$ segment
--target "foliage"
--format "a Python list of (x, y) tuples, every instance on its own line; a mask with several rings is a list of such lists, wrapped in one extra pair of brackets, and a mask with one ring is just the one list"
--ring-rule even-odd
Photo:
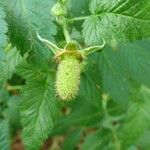
[[(106, 0), (43, 0), (6, 0), (0, 2), (0, 150), (6, 150), (10, 149), (12, 141), (19, 131), (21, 140), (26, 150), (39, 150), (48, 138), (51, 140), (51, 150), (56, 137), (63, 136), (63, 141), (57, 149), (69, 150), (77, 148), (83, 150), (130, 150), (134, 149), (149, 150), (150, 130), (150, 75), (150, 38), (150, 0), (122, 0), (118, 1)], [(89, 56), (83, 57), (81, 69), (81, 82), (78, 94), (74, 100), (65, 102), (56, 96), (56, 77), (57, 67), (60, 60), (56, 60), (52, 51), (56, 44), (62, 50), (71, 38), (76, 42), (81, 54), (88, 51)], [(55, 16), (50, 11), (56, 2), (62, 7), (65, 12)], [(46, 43), (50, 49), (37, 38), (36, 31), (45, 39), (51, 41)], [(94, 49), (103, 44), (101, 42), (106, 42), (105, 46), (102, 50)], [(63, 80), (63, 84), (68, 81)], [(54, 47), (48, 44), (53, 44)]]

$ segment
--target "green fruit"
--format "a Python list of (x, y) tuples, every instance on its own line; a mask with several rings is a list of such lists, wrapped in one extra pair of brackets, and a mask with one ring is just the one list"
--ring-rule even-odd
[(63, 58), (60, 62), (58, 66), (57, 74), (56, 79), (56, 93), (59, 97), (60, 99), (65, 100), (70, 100), (76, 97), (77, 95), (79, 90), (80, 80), (81, 67), (81, 63), (75, 56), (67, 55), (63, 57)]

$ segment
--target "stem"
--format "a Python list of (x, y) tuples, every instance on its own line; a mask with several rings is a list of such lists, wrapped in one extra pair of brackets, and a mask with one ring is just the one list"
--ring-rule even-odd
[(96, 15), (92, 15), (79, 17), (70, 18), (66, 18), (67, 22), (72, 22), (85, 20), (85, 19), (96, 16), (97, 17), (98, 17), (102, 14), (98, 14)]
[(67, 29), (67, 24), (65, 19), (62, 25), (64, 36), (67, 43), (69, 43), (71, 40), (69, 33)]
[(107, 104), (108, 100), (103, 100), (102, 102), (105, 116), (108, 121), (110, 124), (110, 129), (112, 133), (113, 136), (116, 149), (117, 150), (121, 150), (121, 146), (117, 135), (116, 130), (113, 125), (112, 123), (112, 119), (111, 121), (109, 114), (107, 110)]
[[(57, 6), (58, 4), (58, 7), (54, 8), (56, 7), (51, 8), (54, 9), (52, 8), (56, 9), (56, 11), (55, 9), (56, 13), (54, 13), (56, 20), (62, 27), (64, 36), (67, 43), (69, 43), (71, 40), (68, 29), (66, 16), (67, 16), (68, 9), (67, 8), (67, 0), (66, 1), (58, 0), (57, 1), (56, 5), (53, 6)], [(58, 12), (60, 8), (60, 14), (58, 13), (57, 15), (57, 10)]]
[(22, 88), (22, 85), (7, 85), (6, 88), (8, 91), (19, 90), (23, 89)]
[(69, 18), (68, 17), (67, 22), (71, 22), (84, 20), (90, 17), (91, 17), (91, 15), (89, 16), (85, 16), (79, 17)]
[(120, 143), (115, 129), (112, 124), (112, 129), (111, 129), (113, 136), (116, 148), (116, 150), (121, 150)]

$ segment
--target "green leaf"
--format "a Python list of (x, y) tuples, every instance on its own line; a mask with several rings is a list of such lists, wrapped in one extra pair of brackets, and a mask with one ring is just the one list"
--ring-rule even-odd
[(76, 146), (80, 141), (81, 136), (83, 131), (83, 129), (79, 129), (81, 128), (77, 129), (79, 128), (75, 129), (72, 133), (68, 135), (64, 142), (62, 146), (62, 150), (68, 150), (66, 149), (73, 150), (74, 150)]
[(144, 86), (142, 86), (139, 93), (137, 99), (136, 97), (135, 101), (132, 101), (129, 108), (127, 112), (127, 118), (121, 131), (121, 139), (124, 150), (125, 149), (132, 144), (136, 144), (137, 140), (142, 136), (143, 136), (146, 130), (149, 129), (150, 125), (150, 105), (150, 89)]
[(11, 49), (6, 52), (5, 53), (5, 61), (2, 62), (2, 65), (0, 71), (1, 69), (0, 80), (0, 84), (5, 82), (9, 79), (10, 79), (13, 73), (15, 73), (17, 65), (20, 63), (21, 63), (22, 59), (21, 55), (20, 54), (16, 49), (17, 48), (13, 48)]
[(137, 41), (133, 43), (128, 43), (120, 44), (118, 47), (118, 51), (120, 50), (122, 61), (126, 63), (126, 68), (128, 68), (131, 76), (137, 81), (141, 84), (145, 84), (145, 85), (150, 87), (150, 76), (147, 74), (150, 74), (150, 60), (149, 62), (150, 56), (150, 41), (149, 39), (147, 40)]
[(50, 134), (53, 128), (53, 121), (54, 117), (57, 117), (56, 112), (56, 105), (53, 82), (54, 80), (52, 75), (48, 74), (48, 78), (46, 74), (35, 74), (37, 75), (33, 77), (35, 78), (31, 78), (26, 81), (26, 85), (23, 89), (23, 97), (21, 105), (21, 115), (23, 127), (23, 134), (22, 132), (23, 140), (25, 147), (29, 150), (36, 150), (40, 148), (43, 142), (47, 139), (48, 135), (49, 134)]
[(42, 70), (37, 67), (39, 66), (35, 66), (31, 64), (30, 64), (26, 62), (28, 61), (24, 60), (17, 66), (16, 71), (16, 73), (24, 79), (31, 79), (37, 76), (38, 74), (38, 76), (42, 76), (43, 74), (44, 73), (40, 71)]
[(86, 15), (84, 14), (89, 13), (88, 6), (90, 0), (81, 0), (83, 1), (79, 0), (70, 0), (70, 5), (69, 12), (73, 13), (75, 16)]
[(110, 47), (108, 47), (100, 54), (102, 55), (97, 55), (96, 59), (98, 64), (96, 67), (97, 67), (97, 72), (100, 72), (101, 74), (102, 81), (102, 86), (104, 93), (108, 94), (113, 100), (125, 107), (127, 106), (129, 98), (130, 98), (130, 91), (129, 91), (132, 87), (130, 83), (129, 76), (130, 78), (127, 67), (125, 63), (122, 59), (122, 54), (119, 50), (117, 51), (112, 51), (114, 50)]
[(9, 121), (10, 129), (10, 131), (12, 135), (16, 134), (16, 131), (21, 128), (20, 119), (19, 104), (20, 100), (20, 96), (10, 96), (8, 99), (7, 105), (7, 109), (6, 107), (4, 111), (5, 119), (6, 117)]
[(101, 133), (96, 131), (96, 132), (89, 134), (88, 135), (85, 139), (84, 142), (81, 147), (81, 150), (92, 150), (101, 149), (102, 140), (100, 139), (101, 135)]
[(94, 131), (90, 133), (90, 132), (88, 133), (83, 142), (81, 145), (81, 150), (100, 150), (98, 149), (107, 150), (114, 150), (114, 148), (112, 144), (110, 144), (111, 142), (111, 134), (109, 134), (107, 130), (103, 130), (99, 129), (99, 130)]
[[(85, 38), (85, 42), (90, 41), (91, 43), (90, 39), (95, 41), (96, 37), (98, 41), (101, 36), (103, 36), (106, 41), (109, 42), (113, 40), (122, 41), (140, 39), (150, 36), (150, 16), (149, 12), (150, 6), (150, 2), (147, 0), (130, 0), (126, 1), (122, 0), (118, 1), (104, 0), (92, 0), (90, 4), (90, 9), (93, 14), (93, 17), (88, 17), (90, 18), (86, 19), (83, 25), (83, 35)], [(93, 36), (96, 35), (95, 37)], [(89, 40), (86, 39), (88, 38)]]
[(84, 23), (83, 24), (83, 29), (82, 33), (84, 38), (84, 41), (86, 45), (92, 45), (97, 44), (103, 41), (102, 40), (101, 34), (102, 36), (100, 29), (99, 30), (100, 21), (97, 17), (94, 17), (86, 19)]
[(71, 108), (72, 110), (70, 114), (65, 116), (61, 116), (55, 123), (54, 128), (54, 130), (52, 134), (53, 135), (61, 134), (65, 132), (73, 126), (76, 127), (81, 127), (96, 126), (100, 123), (101, 115), (102, 114), (100, 110), (88, 103), (82, 99), (77, 99), (75, 103)]
[(16, 48), (13, 48), (6, 51), (7, 50), (3, 50), (6, 48), (7, 40), (6, 34), (7, 30), (7, 25), (5, 21), (4, 22), (5, 16), (5, 14), (1, 7), (0, 8), (0, 73), (1, 71), (0, 78), (0, 85), (4, 83), (9, 79), (10, 79), (13, 73), (15, 72), (15, 68), (21, 60), (21, 56), (20, 56), (19, 52), (17, 52)]
[[(94, 79), (92, 75), (94, 74), (96, 70), (93, 69), (93, 72), (89, 72), (89, 70), (86, 70), (86, 72), (85, 70), (83, 74), (82, 72), (81, 84), (80, 86), (79, 97), (77, 97), (77, 101), (79, 98), (82, 102), (83, 99), (84, 101), (90, 104), (99, 110), (101, 110), (102, 106), (100, 99), (101, 99), (100, 94), (101, 92), (98, 86), (99, 86), (96, 80), (95, 80), (97, 76), (94, 76)], [(91, 65), (90, 67), (88, 64), (87, 68), (88, 66), (88, 69), (91, 69), (89, 68), (93, 66)]]
[(5, 14), (2, 8), (0, 7), (0, 70), (1, 68), (2, 62), (1, 61), (4, 60), (5, 56), (4, 58), (5, 55), (4, 50), (5, 45), (6, 47), (7, 39), (6, 35), (7, 29), (7, 25), (4, 19), (5, 19)]
[(141, 148), (145, 150), (149, 150), (150, 144), (149, 140), (150, 142), (150, 130), (146, 130), (144, 136), (138, 141), (137, 145), (140, 145)]
[(105, 93), (109, 94), (110, 98), (111, 98), (115, 101), (120, 104), (121, 104), (125, 109), (133, 93), (135, 86), (134, 82), (138, 83), (139, 85), (141, 84), (145, 84), (146, 86), (150, 86), (149, 83), (150, 83), (150, 79), (148, 75), (150, 70), (149, 71), (150, 66), (149, 61), (150, 51), (149, 40), (143, 40), (141, 41), (137, 41), (130, 43), (117, 43), (111, 46), (107, 46), (101, 54), (96, 54), (91, 57), (90, 58), (90, 62), (95, 61), (95, 65), (93, 67), (89, 67), (94, 69), (91, 71), (96, 70), (96, 74), (91, 74), (92, 81), (97, 81), (97, 85), (99, 85)]
[(0, 104), (2, 104), (6, 105), (8, 101), (9, 95), (8, 91), (4, 88), (0, 88)]
[(3, 150), (9, 150), (10, 148), (10, 138), (9, 129), (9, 125), (8, 121), (4, 120), (1, 120), (0, 118), (0, 149)]
[(56, 27), (54, 23), (53, 24), (53, 19), (50, 13), (50, 10), (52, 6), (53, 2), (53, 0), (47, 0), (43, 1), (37, 0), (24, 1), (16, 0), (7, 0), (3, 2), (3, 3), (7, 16), (7, 21), (9, 29), (9, 30), (8, 34), (12, 43), (17, 46), (17, 47), (21, 52), (23, 55), (26, 51), (30, 51), (30, 53), (29, 57), (32, 62), (36, 60), (35, 64), (36, 63), (40, 66), (44, 67), (46, 65), (44, 64), (50, 56), (50, 50), (44, 47), (44, 45), (37, 39), (36, 32), (39, 29), (40, 34), (44, 37), (47, 38), (52, 41), (54, 40), (52, 36), (56, 34)]

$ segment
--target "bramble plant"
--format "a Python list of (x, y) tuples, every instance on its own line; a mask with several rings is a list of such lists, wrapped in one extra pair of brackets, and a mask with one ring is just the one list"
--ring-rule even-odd
[[(4, 150), (15, 149), (16, 143), (21, 149), (30, 150), (72, 150), (74, 149), (85, 150), (149, 150), (150, 144), (150, 74), (150, 8), (150, 0), (144, 0), (76, 0), (6, 0), (0, 2), (0, 150)], [(16, 138), (20, 140), (21, 144), (14, 142)]]

